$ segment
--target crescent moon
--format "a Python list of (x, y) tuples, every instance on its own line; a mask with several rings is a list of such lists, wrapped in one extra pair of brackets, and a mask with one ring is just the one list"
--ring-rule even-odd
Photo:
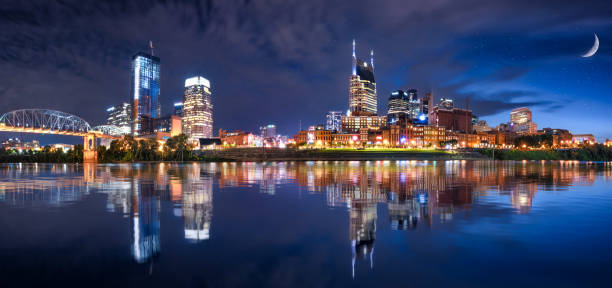
[(599, 47), (599, 41), (597, 36), (594, 32), (595, 41), (593, 45), (589, 51), (588, 51), (584, 54), (581, 56), (585, 58), (593, 56), (597, 51)]

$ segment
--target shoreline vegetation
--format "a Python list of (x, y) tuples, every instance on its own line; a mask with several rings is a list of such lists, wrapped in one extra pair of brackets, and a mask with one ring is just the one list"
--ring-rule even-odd
[[(491, 160), (556, 160), (601, 161), (612, 161), (612, 148), (601, 144), (587, 145), (581, 147), (568, 149), (540, 149), (536, 150), (520, 149), (468, 149), (449, 150), (421, 149), (379, 148), (368, 148), (364, 149), (350, 148), (301, 149), (295, 148), (233, 148), (210, 150), (192, 150), (184, 137), (177, 136), (172, 138), (161, 148), (155, 140), (145, 140), (137, 141), (128, 137), (124, 140), (113, 141), (108, 149), (102, 145), (98, 147), (98, 163), (164, 162), (191, 161), (204, 162), (239, 161), (298, 161), (321, 160), (341, 161), (378, 160)], [(66, 152), (45, 147), (42, 151), (24, 151), (24, 152), (0, 150), (0, 163), (77, 163), (83, 161), (83, 145), (75, 145), (75, 149)]]
[(495, 158), (495, 160), (567, 160), (590, 161), (612, 161), (612, 148), (601, 144), (595, 144), (591, 145), (585, 145), (577, 148), (557, 149), (526, 150), (524, 149), (494, 149), (486, 149), (478, 150), (479, 153), (490, 159)]
[[(163, 147), (154, 139), (137, 140), (130, 136), (111, 142), (108, 148), (101, 146), (97, 146), (98, 163), (109, 163), (198, 161), (203, 162), (238, 161), (300, 161), (317, 160), (348, 161), (371, 160), (484, 160), (488, 159), (503, 160), (568, 160), (591, 161), (612, 161), (612, 148), (601, 144), (585, 145), (576, 148), (556, 149), (464, 149), (451, 150), (402, 148), (255, 148), (230, 148), (207, 150), (193, 150), (186, 135), (182, 134), (168, 139)], [(0, 163), (74, 163), (83, 162), (83, 145), (75, 145), (73, 149), (66, 152), (60, 149), (52, 149), (48, 145), (39, 151), (14, 151), (0, 150)], [(534, 145), (542, 145), (538, 142)]]

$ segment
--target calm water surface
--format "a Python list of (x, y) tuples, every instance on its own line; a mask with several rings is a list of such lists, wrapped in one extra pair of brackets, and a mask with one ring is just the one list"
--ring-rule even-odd
[(572, 287), (607, 286), (612, 276), (612, 165), (607, 163), (549, 162), (427, 161), (382, 161), (348, 162), (312, 162), (82, 165), (46, 164), (3, 164), (0, 170), (0, 287), (50, 286), (179, 287), (185, 286), (218, 287)]

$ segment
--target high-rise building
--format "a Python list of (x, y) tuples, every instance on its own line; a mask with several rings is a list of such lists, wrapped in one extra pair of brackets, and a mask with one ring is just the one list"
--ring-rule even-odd
[(212, 134), (213, 120), (212, 116), (213, 110), (210, 87), (210, 81), (203, 77), (198, 76), (186, 79), (183, 107), (183, 133), (189, 136), (190, 140), (197, 140), (200, 138), (210, 138), (214, 135)]
[(351, 114), (355, 116), (365, 115), (376, 115), (377, 111), (377, 100), (376, 83), (374, 77), (374, 71), (373, 49), (370, 54), (370, 64), (356, 57), (355, 48), (355, 40), (353, 40), (352, 67), (352, 74), (350, 78), (349, 99), (349, 106)]
[(429, 115), (429, 113), (432, 109), (433, 111), (433, 93), (431, 92), (425, 94), (425, 97), (421, 98), (419, 102), (420, 102), (420, 113), (423, 115)]
[(532, 113), (528, 107), (520, 107), (522, 108), (517, 108), (511, 111), (510, 116), (510, 124), (512, 132), (532, 134), (537, 132), (537, 124), (532, 122)]
[(472, 122), (473, 115), (471, 110), (455, 108), (451, 99), (442, 99), (439, 105), (435, 106), (429, 115), (429, 124), (444, 127), (448, 130), (465, 133), (472, 133), (473, 129)]
[(528, 123), (532, 121), (532, 114), (529, 108), (525, 107), (520, 107), (522, 108), (517, 108), (511, 111), (510, 116), (510, 122), (516, 125), (519, 125)]
[(418, 99), (417, 90), (415, 89), (408, 89), (407, 93), (409, 100), (409, 112), (410, 118), (414, 119), (418, 119), (421, 113), (421, 109), (420, 100)]
[(343, 111), (329, 111), (326, 116), (326, 124), (325, 129), (330, 131), (334, 131), (338, 132), (341, 131), (341, 119), (343, 115)]
[(272, 138), (276, 137), (276, 127), (274, 124), (270, 124), (265, 126), (260, 127), (260, 136), (264, 138)]
[(160, 58), (155, 56), (140, 52), (133, 56), (132, 61), (132, 83), (131, 88), (132, 110), (132, 134), (139, 135), (141, 127), (140, 122), (142, 115), (151, 118), (156, 118), (160, 116), (161, 108), (159, 104), (160, 86)]
[(182, 117), (183, 113), (183, 102), (178, 102), (174, 103), (174, 110), (173, 115), (179, 116)]
[(116, 126), (120, 128), (122, 134), (130, 134), (132, 126), (132, 113), (131, 104), (124, 102), (122, 104), (110, 107), (107, 110), (108, 115), (107, 120), (107, 124)]
[(388, 120), (391, 124), (395, 122), (401, 117), (411, 117), (410, 104), (410, 99), (407, 93), (402, 90), (398, 90), (393, 92), (392, 92), (388, 100), (388, 109), (387, 114)]

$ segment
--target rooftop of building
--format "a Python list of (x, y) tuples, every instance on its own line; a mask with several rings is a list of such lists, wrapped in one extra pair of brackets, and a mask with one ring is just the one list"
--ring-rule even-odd
[(154, 60), (154, 61), (159, 62), (160, 62), (160, 58), (156, 56), (154, 56), (144, 52), (139, 52), (133, 55), (132, 59), (135, 59), (140, 56), (143, 57)]

